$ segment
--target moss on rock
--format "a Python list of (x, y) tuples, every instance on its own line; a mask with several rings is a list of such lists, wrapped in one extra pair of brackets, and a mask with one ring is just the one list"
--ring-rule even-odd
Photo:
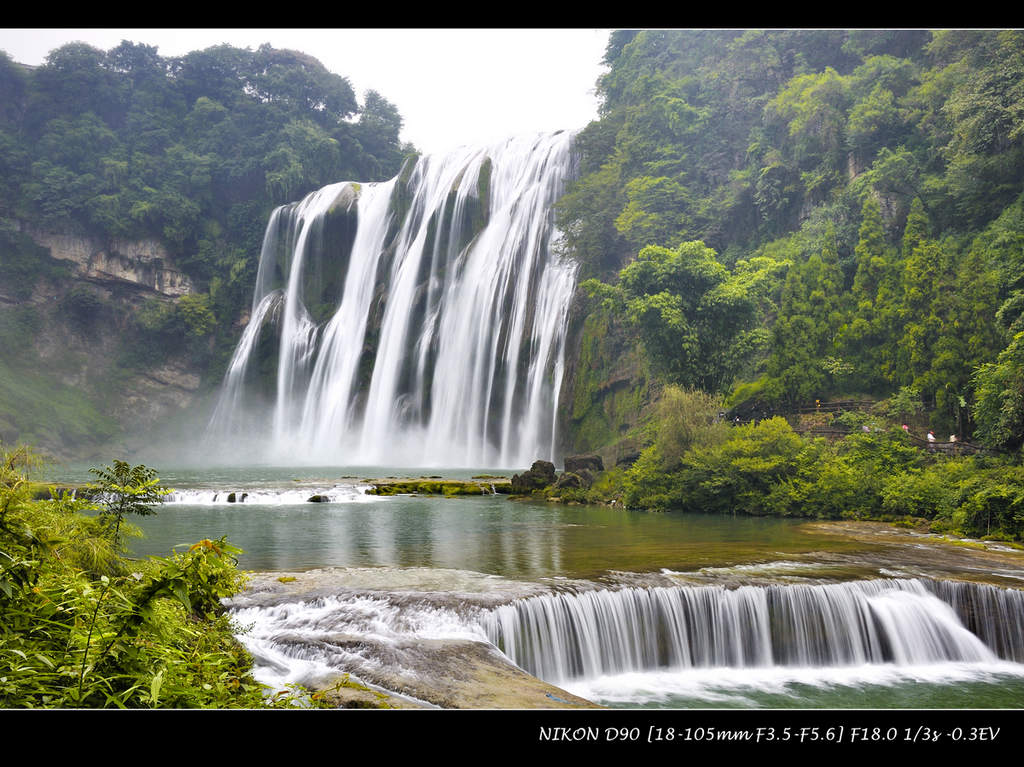
[(606, 464), (614, 465), (622, 454), (636, 452), (632, 446), (636, 441), (641, 420), (652, 399), (650, 379), (646, 360), (617, 317), (614, 308), (591, 300), (577, 310), (586, 313), (579, 334), (579, 353), (569, 368), (567, 394), (571, 403), (566, 421), (567, 444), (572, 451), (600, 453)]
[(370, 480), (371, 488), (366, 494), (384, 496), (401, 495), (438, 495), (448, 497), (469, 495), (476, 496), (510, 492), (508, 479), (503, 477), (485, 481), (471, 481), (425, 477), (417, 479), (408, 478), (402, 479), (386, 479)]

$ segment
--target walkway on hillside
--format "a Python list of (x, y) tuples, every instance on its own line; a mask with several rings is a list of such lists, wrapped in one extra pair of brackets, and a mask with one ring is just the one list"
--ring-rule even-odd
[[(748, 418), (741, 417), (734, 411), (721, 414), (733, 426), (755, 424), (768, 418), (779, 416), (784, 418), (815, 413), (866, 412), (878, 402), (871, 400), (840, 400), (795, 406), (785, 410), (764, 409), (748, 411)], [(949, 455), (964, 455), (984, 453), (992, 454), (1000, 451), (980, 445), (963, 441), (941, 441), (929, 442), (926, 438), (907, 432), (908, 436), (914, 445), (930, 452), (938, 452)], [(794, 426), (793, 430), (802, 435), (820, 436), (830, 440), (842, 439), (856, 430), (830, 424), (828, 425)]]

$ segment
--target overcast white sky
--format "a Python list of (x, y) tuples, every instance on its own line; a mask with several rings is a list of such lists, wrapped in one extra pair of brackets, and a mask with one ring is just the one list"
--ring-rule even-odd
[(596, 82), (603, 70), (600, 64), (609, 30), (579, 29), (0, 29), (0, 48), (19, 63), (40, 65), (50, 51), (69, 41), (83, 41), (107, 51), (125, 39), (156, 46), (162, 56), (174, 56), (223, 43), (254, 49), (263, 43), (302, 51), (316, 57), (330, 71), (348, 78), (361, 101), (367, 89), (375, 89), (396, 106), (404, 120), (402, 139), (431, 154), (462, 144), (494, 141), (523, 133), (581, 128), (597, 116)]

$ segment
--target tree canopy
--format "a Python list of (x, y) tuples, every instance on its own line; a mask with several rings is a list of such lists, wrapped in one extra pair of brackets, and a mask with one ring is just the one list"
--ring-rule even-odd
[(222, 318), (234, 317), (251, 292), (265, 219), (272, 205), (293, 201), (330, 182), (383, 180), (395, 175), (412, 147), (400, 144), (401, 115), (381, 94), (371, 91), (361, 105), (348, 79), (328, 71), (318, 60), (304, 53), (261, 45), (256, 51), (222, 45), (176, 57), (162, 57), (155, 47), (126, 41), (106, 52), (80, 42), (54, 49), (39, 68), (22, 67), (0, 53), (0, 170), (8, 182), (0, 193), (0, 221), (31, 221), (35, 228), (97, 236), (102, 240), (123, 237), (160, 239), (197, 284), (209, 293), (215, 313)]
[[(586, 274), (622, 291), (621, 308), (662, 380), (731, 395), (733, 405), (747, 401), (779, 406), (838, 396), (888, 397), (900, 391), (916, 391), (936, 428), (978, 434), (994, 444), (1019, 447), (1024, 441), (1014, 390), (1021, 325), (1024, 150), (1024, 34), (1017, 30), (966, 31), (722, 30), (686, 31), (647, 30), (612, 33), (604, 59), (609, 69), (598, 82), (602, 114), (578, 137), (581, 175), (558, 206), (567, 246)], [(668, 254), (701, 250), (704, 260), (689, 261), (677, 279), (667, 276)], [(739, 278), (755, 265), (759, 276), (754, 293)], [(691, 278), (699, 263), (701, 275), (715, 275), (715, 285)], [(731, 363), (715, 356), (714, 350), (735, 350)]]

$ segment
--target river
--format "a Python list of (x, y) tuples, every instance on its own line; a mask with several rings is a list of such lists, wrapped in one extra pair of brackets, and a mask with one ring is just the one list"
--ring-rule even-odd
[[(430, 682), (409, 683), (410, 677), (446, 676), (460, 657), (424, 649), (466, 645), (500, 650), (519, 667), (573, 694), (603, 706), (672, 708), (1024, 708), (1024, 551), (985, 551), (937, 542), (931, 536), (864, 525), (851, 536), (845, 526), (763, 518), (648, 513), (517, 500), (500, 495), (452, 498), (366, 495), (368, 478), (425, 474), (390, 467), (163, 470), (162, 481), (176, 491), (154, 516), (140, 520), (145, 537), (132, 542), (135, 555), (166, 555), (174, 546), (224, 536), (244, 550), (239, 566), (262, 573), (232, 606), (262, 680), (274, 685), (323, 683), (342, 671), (382, 688), (403, 691), (430, 704)], [(500, 472), (468, 469), (442, 472), (456, 478)], [(73, 471), (65, 480), (88, 479)]]

